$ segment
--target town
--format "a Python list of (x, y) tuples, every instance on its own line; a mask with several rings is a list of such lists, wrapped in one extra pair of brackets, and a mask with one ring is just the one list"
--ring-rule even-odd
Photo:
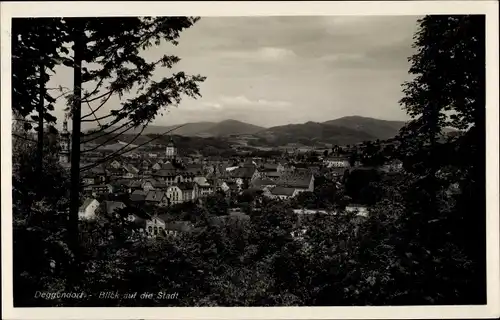
[[(366, 166), (359, 160), (352, 158), (363, 147), (363, 143), (351, 146), (335, 146), (329, 149), (301, 151), (296, 148), (285, 149), (280, 156), (257, 157), (243, 153), (239, 156), (228, 158), (220, 156), (202, 157), (196, 154), (180, 156), (174, 140), (171, 135), (168, 142), (165, 146), (154, 144), (157, 150), (163, 148), (165, 152), (152, 152), (146, 148), (138, 148), (132, 151), (127, 151), (102, 163), (110, 149), (124, 147), (133, 148), (133, 145), (118, 140), (113, 144), (107, 145), (90, 153), (83, 153), (81, 167), (93, 167), (82, 175), (83, 198), (79, 213), (79, 220), (101, 219), (127, 211), (127, 219), (136, 225), (138, 233), (150, 238), (170, 236), (194, 229), (190, 220), (175, 220), (176, 214), (171, 213), (181, 210), (189, 210), (189, 204), (201, 206), (212, 198), (221, 198), (226, 204), (214, 216), (232, 216), (241, 219), (248, 218), (249, 210), (259, 210), (264, 199), (275, 200), (294, 205), (294, 212), (300, 215), (308, 215), (320, 213), (335, 214), (338, 209), (356, 213), (361, 216), (366, 216), (368, 211), (367, 203), (348, 202), (334, 208), (304, 208), (304, 199), (318, 190), (318, 180), (324, 185), (330, 182), (332, 197), (336, 189), (343, 188), (349, 173), (353, 171), (373, 171), (380, 175), (396, 175), (403, 169), (401, 160), (389, 158), (375, 166)], [(68, 166), (70, 162), (70, 135), (65, 124), (59, 138), (60, 147), (59, 158), (62, 166)], [(397, 142), (393, 139), (383, 144), (385, 148), (395, 146)], [(94, 145), (87, 145), (88, 149), (96, 149)]]

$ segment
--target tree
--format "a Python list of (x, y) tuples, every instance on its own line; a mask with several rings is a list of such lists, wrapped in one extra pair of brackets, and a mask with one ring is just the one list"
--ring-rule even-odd
[[(72, 152), (72, 193), (70, 214), (72, 229), (77, 233), (75, 225), (79, 199), (76, 189), (80, 182), (79, 175), (80, 171), (89, 169), (93, 166), (83, 168), (79, 168), (80, 150), (79, 145), (110, 134), (105, 131), (114, 126), (119, 126), (113, 132), (121, 130), (115, 137), (133, 128), (142, 126), (140, 133), (128, 143), (134, 142), (144, 129), (165, 107), (179, 103), (183, 94), (194, 97), (199, 95), (198, 83), (204, 80), (200, 75), (190, 76), (181, 71), (159, 81), (152, 81), (154, 71), (158, 66), (170, 68), (181, 59), (177, 57), (166, 55), (153, 62), (147, 62), (141, 55), (141, 51), (164, 42), (176, 44), (181, 31), (192, 26), (198, 18), (174, 17), (144, 18), (132, 17), (120, 18), (64, 18), (67, 33), (71, 36), (73, 56), (67, 55), (61, 59), (65, 65), (74, 69), (74, 94), (68, 97), (68, 103), (71, 107), (69, 111), (73, 119)], [(120, 108), (113, 109), (106, 115), (98, 117), (95, 113), (103, 107), (113, 94), (121, 99), (126, 95), (133, 96), (122, 103)], [(90, 137), (80, 131), (82, 122), (96, 122), (99, 126), (99, 130), (92, 132)], [(90, 110), (88, 114), (81, 115), (82, 102), (86, 104)], [(92, 85), (92, 90), (84, 90), (83, 85)], [(126, 150), (126, 146), (119, 150)]]
[[(60, 56), (66, 36), (62, 28), (61, 19), (53, 18), (13, 18), (12, 23), (12, 109), (14, 111), (16, 120), (24, 122), (24, 130), (31, 130), (36, 123), (35, 129), (38, 133), (37, 144), (37, 173), (40, 177), (42, 168), (44, 122), (49, 123), (49, 130), (53, 133), (56, 119), (50, 112), (54, 110), (54, 104), (59, 97), (52, 96), (48, 91), (58, 88), (45, 88), (51, 74), (59, 63)], [(33, 115), (34, 111), (38, 115)], [(26, 118), (31, 115), (31, 119)]]
[[(485, 301), (485, 277), (485, 230), (485, 17), (478, 15), (461, 15), (459, 16), (427, 16), (420, 20), (414, 46), (418, 51), (408, 59), (411, 63), (410, 74), (414, 74), (414, 79), (403, 84), (404, 97), (400, 102), (412, 119), (400, 132), (399, 140), (401, 144), (399, 152), (405, 163), (405, 168), (415, 174), (412, 195), (409, 199), (415, 211), (423, 212), (424, 216), (419, 216), (420, 222), (413, 225), (422, 227), (421, 234), (430, 234), (437, 237), (434, 241), (433, 248), (445, 246), (450, 243), (459, 244), (459, 249), (464, 251), (474, 266), (470, 278), (471, 287), (467, 291), (476, 295), (478, 301)], [(454, 183), (459, 183), (462, 194), (454, 209), (454, 214), (443, 211), (440, 207), (440, 195), (443, 189)], [(443, 231), (433, 233), (426, 231), (429, 221), (442, 221), (441, 228), (449, 230), (450, 237), (440, 237)], [(455, 137), (442, 139), (445, 127), (454, 128), (463, 132)], [(468, 234), (467, 240), (459, 239), (463, 231)]]

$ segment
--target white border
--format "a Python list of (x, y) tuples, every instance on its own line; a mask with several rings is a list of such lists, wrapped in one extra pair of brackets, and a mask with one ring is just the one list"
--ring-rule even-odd
[[(207, 2), (33, 2), (1, 3), (1, 151), (2, 257), (2, 318), (13, 319), (168, 319), (334, 319), (443, 318), (494, 318), (500, 316), (499, 303), (499, 213), (498, 198), (499, 190), (498, 179), (499, 175), (498, 98), (498, 60), (499, 54), (498, 31), (498, 3), (494, 1), (392, 1), (310, 2)], [(344, 307), (207, 308), (13, 308), (12, 293), (12, 263), (11, 168), (10, 57), (10, 18), (26, 16), (129, 16), (152, 15), (230, 16), (285, 15), (289, 16), (320, 15), (423, 15), (430, 14), (486, 14), (487, 34), (487, 117), (487, 243), (488, 304), (484, 306)]]

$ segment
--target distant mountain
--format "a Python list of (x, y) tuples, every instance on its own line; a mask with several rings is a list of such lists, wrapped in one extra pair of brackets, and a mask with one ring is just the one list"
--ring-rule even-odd
[(278, 126), (267, 129), (256, 134), (257, 136), (266, 140), (275, 145), (285, 145), (291, 143), (298, 143), (306, 145), (310, 145), (320, 143), (324, 143), (341, 145), (352, 144), (368, 140), (375, 140), (377, 137), (363, 131), (345, 127), (315, 122), (309, 122), (302, 124), (291, 124), (282, 126)]
[[(194, 136), (203, 137), (221, 137), (236, 134), (252, 134), (265, 129), (265, 128), (242, 122), (234, 120), (227, 120), (219, 122), (204, 122), (186, 123), (181, 125), (165, 126), (148, 125), (142, 133), (144, 135), (157, 134), (161, 134), (173, 129), (169, 134), (194, 137)], [(138, 128), (133, 130), (127, 131), (127, 134), (138, 134), (142, 128)]]
[(382, 140), (391, 138), (397, 135), (400, 129), (405, 125), (405, 121), (395, 121), (381, 120), (367, 117), (355, 116), (348, 116), (324, 122), (322, 123), (324, 124), (347, 128), (361, 132), (363, 132), (378, 139)]
[(218, 137), (231, 135), (254, 134), (260, 131), (265, 130), (265, 128), (235, 120), (226, 120), (216, 124), (202, 133), (210, 134), (210, 135)]

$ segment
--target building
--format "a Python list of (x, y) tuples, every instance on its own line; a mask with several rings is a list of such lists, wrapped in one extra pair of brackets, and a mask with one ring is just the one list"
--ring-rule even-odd
[(96, 215), (96, 212), (99, 207), (99, 203), (96, 199), (92, 198), (87, 198), (89, 199), (84, 200), (83, 204), (80, 206), (78, 214), (80, 220), (86, 220), (95, 219)]
[(61, 133), (60, 134), (60, 139), (59, 143), (60, 145), (59, 158), (59, 162), (64, 165), (68, 165), (70, 162), (70, 134), (68, 130), (67, 129), (67, 121), (65, 118), (63, 125), (63, 129)]
[(178, 204), (183, 202), (183, 192), (179, 186), (177, 185), (173, 185), (167, 187), (166, 195), (168, 199), (169, 204), (172, 205)]
[(365, 217), (368, 216), (368, 207), (362, 205), (352, 204), (347, 206), (346, 205), (345, 211), (351, 213), (356, 213), (357, 215)]
[(170, 160), (175, 159), (177, 155), (177, 149), (173, 141), (172, 137), (170, 137), (170, 140), (166, 148), (166, 158)]
[(181, 190), (182, 194), (182, 202), (193, 201), (198, 197), (198, 192), (199, 192), (197, 183), (189, 182), (185, 182), (177, 185), (177, 187)]
[(302, 192), (314, 192), (314, 179), (315, 181), (314, 175), (310, 172), (306, 171), (304, 172), (298, 172), (296, 173), (283, 175), (283, 176), (276, 180), (276, 185), (278, 186), (297, 189), (296, 190), (297, 193)]
[(113, 187), (109, 184), (100, 184), (98, 185), (90, 185), (84, 186), (84, 191), (88, 192), (89, 193), (93, 195), (91, 196), (97, 197), (108, 194), (113, 193)]
[(273, 199), (275, 199), (286, 200), (294, 197), (297, 193), (296, 189), (288, 187), (277, 186), (273, 188), (268, 191), (267, 196)]
[(339, 156), (330, 156), (323, 160), (324, 165), (329, 168), (346, 168), (350, 167), (349, 159), (347, 157)]
[(127, 207), (125, 205), (123, 202), (117, 201), (103, 201), (103, 211), (109, 216), (111, 216), (113, 214), (117, 214), (118, 211)]
[(168, 200), (169, 200), (166, 193), (162, 191), (154, 190), (152, 190), (147, 193), (145, 198), (145, 202), (152, 205), (163, 206), (167, 206), (169, 202)]
[(192, 224), (186, 221), (174, 221), (170, 222), (167, 215), (161, 215), (159, 216), (154, 216), (150, 219), (146, 221), (145, 228), (146, 226), (146, 232), (149, 237), (155, 237), (159, 236), (174, 237), (186, 232), (190, 232), (193, 228)]

